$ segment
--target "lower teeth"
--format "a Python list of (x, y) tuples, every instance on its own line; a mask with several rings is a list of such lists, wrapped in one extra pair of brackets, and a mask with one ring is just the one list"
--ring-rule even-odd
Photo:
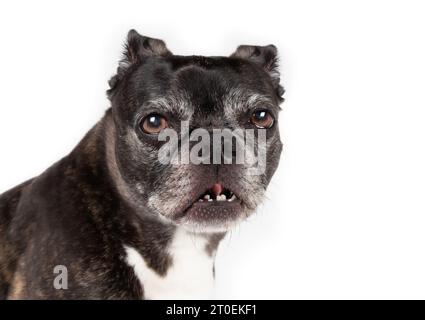
[(226, 196), (224, 195), (220, 195), (218, 196), (217, 197), (217, 201), (225, 201), (226, 200)]
[(237, 199), (236, 198), (236, 197), (233, 193), (232, 196), (229, 198), (227, 198), (226, 195), (223, 194), (218, 196), (217, 195), (216, 199), (213, 199), (209, 196), (211, 195), (206, 195), (199, 199), (198, 201), (201, 202), (206, 201), (210, 202), (215, 201), (226, 201), (231, 202)]

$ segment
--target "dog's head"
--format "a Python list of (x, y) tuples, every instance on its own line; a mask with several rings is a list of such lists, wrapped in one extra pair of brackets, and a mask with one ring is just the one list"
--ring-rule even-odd
[[(162, 218), (166, 221), (198, 232), (225, 231), (253, 212), (261, 201), (278, 164), (282, 147), (279, 136), (278, 123), (279, 105), (282, 101), (283, 89), (279, 83), (279, 74), (277, 70), (277, 49), (273, 46), (241, 46), (229, 57), (178, 56), (171, 53), (163, 41), (142, 36), (132, 30), (128, 35), (124, 55), (116, 74), (111, 80), (108, 96), (111, 101), (114, 124), (114, 157), (116, 174), (120, 180), (120, 186), (127, 198), (143, 212), (148, 212)], [(161, 154), (165, 145), (174, 137), (178, 138), (174, 161), (162, 161)], [(217, 133), (221, 128), (233, 134), (229, 140), (235, 143), (227, 150), (224, 146), (224, 138), (214, 139), (212, 133)], [(242, 150), (246, 158), (266, 160), (259, 170), (259, 161), (249, 161), (242, 156), (242, 162), (225, 160), (225, 150), (232, 152), (230, 158), (235, 160), (237, 151)], [(193, 153), (202, 157), (203, 161), (194, 161), (190, 153), (202, 139), (202, 147)], [(177, 133), (164, 141), (160, 138), (163, 133), (171, 130)], [(217, 152), (217, 141), (221, 145), (218, 154), (221, 161), (213, 157)], [(200, 127), (208, 138), (203, 140), (199, 133)], [(206, 140), (214, 147), (204, 148)]]

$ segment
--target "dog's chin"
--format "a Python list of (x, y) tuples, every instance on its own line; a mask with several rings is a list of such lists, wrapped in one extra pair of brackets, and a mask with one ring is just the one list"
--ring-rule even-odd
[(186, 210), (183, 216), (178, 218), (174, 219), (175, 223), (192, 232), (203, 233), (225, 232), (230, 230), (243, 221), (249, 214), (240, 201), (235, 201), (231, 203), (217, 202), (212, 203), (204, 202), (196, 202)]

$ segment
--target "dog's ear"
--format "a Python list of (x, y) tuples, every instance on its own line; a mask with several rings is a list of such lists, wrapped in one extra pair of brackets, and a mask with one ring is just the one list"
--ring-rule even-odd
[(283, 100), (284, 89), (280, 84), (280, 74), (278, 68), (278, 54), (276, 46), (272, 45), (265, 46), (261, 46), (241, 45), (237, 49), (230, 57), (234, 58), (238, 58), (248, 60), (260, 66), (270, 75), (273, 85), (280, 100)]
[(164, 41), (140, 35), (137, 31), (133, 30), (129, 30), (127, 37), (127, 41), (125, 45), (124, 57), (121, 62), (125, 64), (132, 64), (140, 62), (144, 59), (151, 56), (168, 56), (172, 54), (167, 48)]
[(123, 56), (117, 69), (117, 74), (110, 79), (109, 84), (110, 88), (107, 92), (109, 98), (112, 94), (114, 89), (126, 72), (131, 66), (142, 62), (146, 59), (153, 56), (164, 57), (172, 55), (166, 46), (164, 41), (161, 40), (140, 35), (137, 31), (132, 29), (128, 33), (126, 42), (124, 48)]

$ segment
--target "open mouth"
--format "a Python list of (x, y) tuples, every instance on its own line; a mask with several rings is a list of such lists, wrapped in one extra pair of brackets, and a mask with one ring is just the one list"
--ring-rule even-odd
[(238, 200), (237, 196), (231, 191), (225, 188), (220, 184), (216, 183), (209, 189), (203, 194), (199, 197), (198, 202), (208, 202), (225, 201), (232, 202), (236, 200)]
[(178, 219), (180, 223), (197, 228), (201, 230), (209, 229), (210, 230), (220, 231), (227, 230), (236, 223), (245, 217), (246, 217), (245, 207), (240, 199), (235, 193), (218, 183), (217, 183), (200, 195), (183, 213)]

